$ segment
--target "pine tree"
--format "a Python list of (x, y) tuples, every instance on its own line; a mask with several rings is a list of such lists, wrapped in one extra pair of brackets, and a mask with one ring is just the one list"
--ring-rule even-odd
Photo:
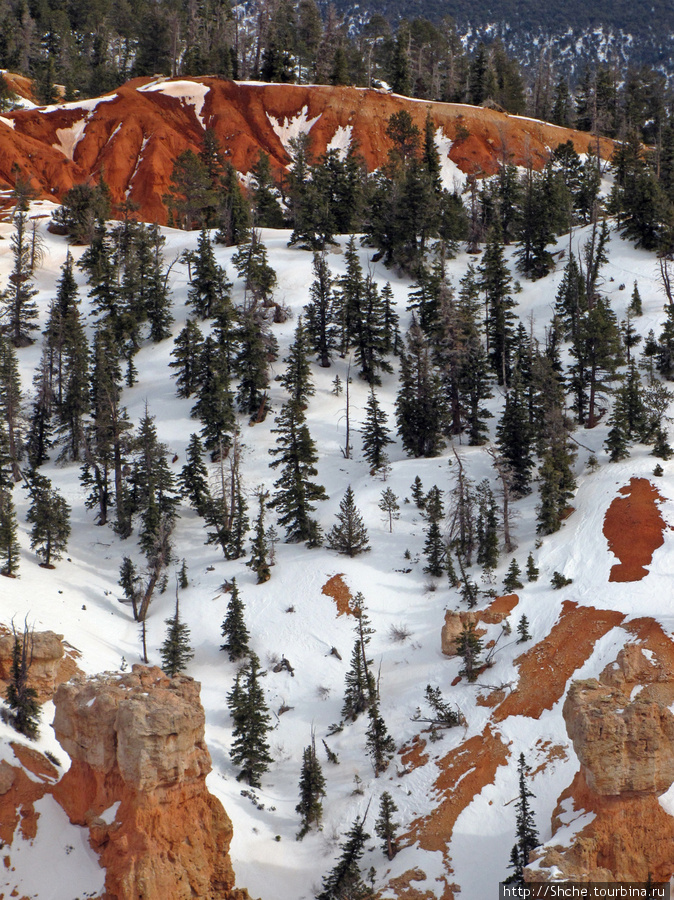
[(389, 793), (386, 791), (382, 793), (380, 800), (379, 815), (375, 825), (375, 832), (382, 842), (382, 848), (389, 860), (392, 860), (398, 851), (397, 832), (399, 825), (393, 819), (394, 815), (398, 809)]
[(643, 315), (642, 300), (638, 288), (637, 280), (635, 280), (630, 304), (628, 308), (629, 313), (637, 317)]
[(51, 481), (34, 470), (27, 478), (27, 488), (30, 494), (32, 502), (25, 519), (34, 526), (31, 531), (31, 548), (35, 550), (41, 561), (40, 565), (45, 568), (53, 568), (52, 561), (60, 559), (66, 550), (70, 533), (70, 508), (58, 491), (52, 487)]
[(252, 179), (251, 186), (252, 203), (255, 211), (255, 224), (261, 228), (284, 228), (283, 212), (275, 194), (269, 156), (260, 149), (258, 158), (251, 170)]
[(477, 486), (478, 512), (476, 523), (477, 549), (476, 561), (486, 570), (492, 571), (498, 563), (499, 552), (498, 519), (496, 502), (486, 479)]
[(212, 460), (217, 460), (231, 445), (236, 420), (233, 396), (230, 388), (229, 367), (224, 349), (210, 335), (206, 338), (200, 358), (199, 383), (197, 394), (197, 400), (191, 412), (192, 417), (199, 419), (203, 427), (201, 433), (206, 450), (210, 451)]
[(231, 285), (227, 279), (225, 271), (217, 264), (208, 232), (203, 228), (199, 235), (197, 250), (194, 257), (193, 272), (188, 293), (188, 302), (198, 317), (202, 319), (207, 319), (220, 315), (226, 307), (231, 306), (230, 293)]
[(512, 849), (509, 867), (514, 870), (504, 883), (520, 886), (525, 885), (523, 870), (528, 864), (531, 851), (538, 846), (538, 836), (533, 815), (529, 801), (534, 795), (529, 789), (526, 781), (530, 774), (530, 767), (526, 764), (524, 754), (520, 753), (518, 765), (519, 797), (516, 805), (517, 813), (517, 841)]
[(208, 482), (208, 470), (203, 460), (204, 450), (201, 440), (197, 434), (192, 434), (186, 450), (186, 463), (183, 467), (178, 478), (178, 483), (182, 496), (188, 499), (192, 507), (199, 515), (203, 515), (210, 498)]
[(379, 405), (374, 389), (371, 388), (366, 407), (366, 417), (361, 429), (363, 450), (363, 455), (369, 464), (373, 473), (379, 471), (388, 461), (385, 449), (387, 445), (393, 443), (386, 426), (388, 417)]
[(189, 642), (190, 634), (189, 628), (180, 618), (178, 596), (176, 600), (174, 616), (166, 619), (165, 623), (168, 627), (166, 637), (160, 649), (162, 663), (161, 668), (169, 677), (173, 677), (185, 670), (189, 661), (195, 656)]
[(15, 578), (19, 569), (20, 553), (20, 547), (17, 537), (18, 527), (11, 489), (7, 486), (0, 484), (0, 576)]
[(201, 375), (201, 354), (204, 344), (203, 334), (193, 319), (188, 319), (184, 327), (175, 339), (171, 355), (175, 361), (168, 363), (169, 367), (176, 370), (177, 396), (184, 398), (190, 397), (197, 389)]
[(22, 453), (21, 417), (22, 399), (20, 381), (16, 352), (10, 340), (4, 338), (0, 329), (0, 420), (6, 427), (6, 449), (9, 463), (11, 467), (13, 481), (21, 481), (21, 472), (19, 463)]
[(487, 330), (490, 360), (498, 381), (499, 385), (509, 385), (511, 369), (511, 353), (513, 341), (513, 325), (514, 317), (512, 310), (515, 304), (510, 292), (512, 280), (505, 262), (501, 235), (498, 229), (492, 228), (488, 237), (480, 270), (482, 287), (485, 293), (488, 312)]
[(512, 472), (512, 487), (515, 494), (521, 496), (530, 492), (530, 471), (533, 466), (532, 447), (533, 437), (527, 399), (524, 392), (519, 370), (516, 370), (512, 380), (512, 386), (507, 394), (502, 417), (497, 428), (497, 443), (502, 455)]
[(440, 577), (444, 571), (444, 567), (443, 563), (446, 552), (439, 525), (437, 521), (431, 521), (428, 527), (426, 540), (423, 551), (428, 563), (424, 568), (423, 571), (433, 577)]
[(270, 307), (273, 302), (273, 296), (277, 283), (277, 276), (273, 268), (269, 265), (266, 247), (262, 241), (258, 230), (253, 230), (249, 242), (241, 246), (232, 259), (238, 273), (244, 280), (244, 308), (249, 309), (259, 305)]
[(273, 469), (282, 466), (281, 476), (275, 483), (276, 493), (270, 505), (280, 511), (279, 524), (286, 528), (286, 540), (292, 543), (306, 541), (310, 548), (321, 544), (321, 528), (310, 515), (314, 510), (314, 501), (327, 499), (324, 488), (309, 480), (317, 475), (315, 464), (318, 457), (302, 411), (294, 402), (285, 403), (276, 420), (276, 427), (271, 432), (278, 435), (276, 448), (269, 451), (278, 458), (269, 464)]
[(20, 211), (15, 215), (14, 222), (15, 230), (11, 239), (11, 246), (14, 262), (13, 269), (8, 277), (9, 288), (0, 298), (4, 309), (5, 329), (14, 347), (22, 347), (34, 342), (30, 333), (38, 328), (36, 321), (38, 314), (37, 305), (34, 299), (37, 292), (31, 281), (32, 269), (30, 247), (27, 226), (27, 218), (24, 211)]
[(395, 753), (395, 742), (388, 732), (377, 702), (372, 702), (368, 711), (369, 721), (366, 743), (376, 777), (383, 773), (387, 768)]
[(523, 614), (518, 624), (517, 631), (519, 636), (518, 643), (522, 643), (532, 639), (528, 629), (529, 623), (527, 617)]
[(416, 457), (430, 457), (438, 454), (444, 443), (443, 435), (446, 418), (446, 405), (440, 377), (432, 361), (430, 347), (419, 325), (414, 320), (406, 337), (406, 347), (401, 353), (400, 376), (400, 387), (396, 402), (396, 419), (404, 450)]
[(504, 590), (509, 593), (513, 593), (515, 590), (523, 588), (523, 584), (520, 579), (521, 571), (516, 559), (513, 557), (510, 564), (503, 582)]
[(364, 821), (358, 817), (347, 834), (344, 842), (340, 846), (343, 853), (330, 874), (323, 877), (322, 892), (316, 896), (316, 900), (373, 900), (374, 893), (364, 884), (360, 867), (360, 861), (365, 848), (365, 842), (371, 837), (364, 831)]
[(236, 398), (240, 410), (250, 416), (251, 425), (264, 420), (269, 407), (267, 391), (269, 384), (269, 363), (275, 356), (274, 342), (260, 308), (252, 306), (243, 310), (240, 314), (237, 335), (239, 349), (234, 361), (234, 368), (240, 380)]
[(264, 523), (266, 503), (270, 494), (260, 486), (257, 493), (259, 507), (252, 544), (252, 553), (251, 558), (246, 564), (256, 573), (258, 585), (264, 583), (270, 579), (271, 575), (268, 558), (269, 548)]
[(185, 558), (183, 558), (180, 569), (178, 573), (178, 585), (181, 590), (186, 590), (189, 586), (188, 573), (188, 569), (187, 564)]
[(271, 721), (263, 690), (259, 682), (261, 675), (258, 657), (252, 653), (248, 662), (237, 676), (234, 688), (227, 697), (234, 728), (230, 756), (234, 764), (241, 767), (237, 780), (246, 782), (251, 787), (261, 787), (261, 778), (273, 761), (267, 739)]
[(320, 764), (316, 754), (315, 737), (312, 731), (311, 744), (304, 749), (299, 785), (300, 800), (295, 809), (301, 816), (301, 828), (297, 835), (297, 840), (301, 840), (313, 826), (320, 827), (323, 809), (322, 800), (326, 795), (326, 785)]
[(397, 497), (391, 488), (386, 488), (382, 493), (378, 506), (384, 515), (384, 519), (389, 523), (389, 533), (392, 533), (392, 529), (393, 521), (397, 521), (400, 517), (400, 508)]
[(412, 496), (418, 509), (423, 510), (425, 503), (426, 495), (423, 489), (423, 486), (420, 477), (417, 474), (411, 487)]
[(463, 666), (458, 674), (466, 676), (469, 682), (473, 682), (477, 679), (478, 669), (480, 665), (480, 655), (482, 651), (482, 642), (475, 630), (475, 624), (473, 621), (464, 623), (462, 631), (457, 638), (456, 643), (456, 651), (458, 656), (462, 657), (463, 661)]
[(355, 504), (353, 492), (349, 484), (340, 505), (340, 510), (337, 516), (337, 523), (333, 527), (327, 537), (327, 546), (332, 549), (351, 557), (370, 550), (367, 532), (361, 516)]
[(245, 624), (244, 615), (244, 607), (239, 595), (239, 591), (235, 577), (232, 581), (231, 593), (226, 615), (223, 621), (221, 631), (223, 637), (227, 639), (220, 649), (227, 652), (230, 661), (236, 661), (250, 655), (249, 634)]
[(539, 570), (536, 566), (534, 561), (533, 554), (530, 552), (527, 558), (527, 564), (526, 568), (527, 580), (530, 582), (534, 582), (538, 580), (539, 574)]
[(325, 368), (330, 366), (332, 357), (336, 351), (338, 340), (338, 328), (335, 318), (336, 310), (333, 289), (333, 278), (328, 265), (325, 253), (319, 254), (315, 252), (313, 262), (314, 280), (310, 288), (310, 301), (305, 307), (307, 339), (312, 351), (318, 359), (321, 366)]
[(300, 315), (296, 328), (293, 342), (290, 346), (288, 356), (283, 359), (287, 367), (280, 379), (281, 384), (290, 395), (290, 399), (302, 408), (306, 409), (309, 397), (314, 395), (315, 389), (311, 379), (311, 369), (307, 358), (308, 340), (307, 331)]
[(36, 689), (29, 686), (28, 682), (30, 669), (33, 659), (33, 634), (25, 625), (23, 633), (19, 636), (13, 626), (14, 642), (10, 677), (6, 690), (6, 702), (12, 712), (12, 724), (19, 733), (31, 739), (35, 739), (38, 735), (39, 724), (41, 712)]

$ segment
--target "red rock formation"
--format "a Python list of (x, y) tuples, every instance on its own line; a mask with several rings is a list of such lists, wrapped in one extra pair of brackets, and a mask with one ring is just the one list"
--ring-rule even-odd
[[(80, 672), (75, 660), (79, 655), (72, 647), (64, 645), (63, 636), (50, 632), (33, 632), (32, 662), (29, 674), (29, 685), (37, 690), (39, 703), (52, 699), (57, 686)], [(10, 678), (13, 656), (14, 638), (12, 633), (0, 626), (0, 693), (3, 697)]]
[[(447, 141), (441, 156), (471, 175), (494, 174), (504, 157), (519, 165), (542, 166), (551, 148), (571, 138), (579, 152), (586, 152), (597, 140), (590, 135), (486, 109), (463, 105), (419, 102), (377, 91), (342, 87), (244, 84), (207, 77), (156, 82), (145, 79), (133, 80), (101, 100), (12, 112), (0, 120), (0, 185), (13, 186), (17, 169), (45, 197), (58, 200), (73, 185), (104, 174), (115, 205), (127, 198), (139, 205), (142, 219), (166, 223), (168, 214), (162, 202), (176, 157), (186, 149), (199, 150), (205, 125), (214, 130), (230, 162), (242, 173), (249, 172), (261, 149), (268, 153), (275, 171), (283, 171), (291, 159), (279, 134), (289, 122), (305, 121), (310, 128), (312, 153), (319, 157), (336, 137), (357, 143), (370, 171), (385, 162), (391, 145), (385, 130), (390, 114), (407, 108), (417, 125), (422, 127), (428, 110)], [(612, 142), (601, 139), (600, 150), (606, 157), (612, 153)]]
[[(454, 611), (448, 610), (445, 614), (445, 622), (441, 634), (441, 649), (443, 654), (449, 656), (456, 656), (456, 640), (462, 632), (464, 625), (471, 622), (476, 625), (480, 623), (491, 625), (503, 622), (513, 610), (519, 601), (518, 595), (512, 594), (495, 598), (491, 604), (485, 610), (471, 611)], [(475, 632), (479, 635), (485, 634), (485, 629), (477, 628)]]
[[(584, 881), (668, 881), (674, 872), (671, 848), (674, 835), (674, 820), (657, 800), (674, 782), (674, 716), (670, 709), (674, 696), (673, 648), (659, 629), (647, 629), (643, 620), (636, 629), (652, 636), (645, 656), (641, 646), (629, 644), (620, 652), (615, 663), (605, 669), (599, 679), (575, 682), (570, 689), (562, 711), (581, 766), (570, 787), (561, 795), (552, 820), (553, 839), (535, 853), (526, 876), (532, 883), (560, 878)], [(585, 812), (592, 813), (592, 818), (573, 838), (569, 846), (558, 845), (554, 839), (567, 820)]]
[(641, 580), (648, 574), (647, 566), (651, 563), (653, 554), (664, 542), (663, 533), (666, 527), (658, 505), (664, 501), (655, 487), (646, 478), (632, 478), (629, 484), (619, 491), (620, 496), (614, 499), (606, 512), (603, 529), (603, 533), (607, 540), (610, 549), (621, 561), (612, 567), (609, 578), (609, 582), (629, 582)]
[(233, 826), (218, 800), (209, 793), (204, 782), (212, 764), (204, 740), (204, 711), (199, 701), (199, 684), (187, 677), (167, 678), (159, 669), (134, 666), (131, 673), (77, 680), (60, 686), (56, 693), (54, 729), (58, 739), (73, 761), (68, 772), (54, 789), (54, 795), (73, 823), (89, 827), (92, 844), (106, 869), (105, 900), (185, 900), (196, 897), (202, 900), (247, 900), (248, 892), (234, 889), (234, 876), (228, 852)]

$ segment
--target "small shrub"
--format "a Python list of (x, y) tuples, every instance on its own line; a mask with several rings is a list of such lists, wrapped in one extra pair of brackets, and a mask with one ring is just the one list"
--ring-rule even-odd
[(551, 579), (551, 583), (555, 589), (560, 589), (572, 583), (573, 579), (564, 577), (562, 574), (555, 570)]
[(406, 624), (402, 623), (401, 624), (391, 625), (389, 628), (389, 637), (392, 642), (397, 643), (403, 643), (410, 637), (412, 632)]

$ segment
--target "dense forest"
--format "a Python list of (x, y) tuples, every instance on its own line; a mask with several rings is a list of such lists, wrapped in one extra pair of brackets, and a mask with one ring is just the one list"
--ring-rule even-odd
[(399, 93), (418, 98), (479, 104), (490, 103), (512, 113), (525, 114), (586, 130), (595, 129), (607, 135), (622, 137), (632, 128), (642, 128), (645, 141), (654, 142), (673, 99), (666, 76), (655, 67), (640, 65), (638, 53), (630, 60), (606, 61), (569, 70), (564, 56), (542, 44), (537, 58), (524, 67), (497, 37), (498, 29), (481, 41), (478, 34), (467, 42), (452, 18), (389, 19), (375, 11), (356, 25), (331, 7), (322, 13), (314, 0), (278, 0), (233, 7), (228, 0), (180, 5), (167, 1), (134, 3), (15, 3), (4, 0), (0, 5), (0, 67), (34, 77), (40, 102), (100, 95), (134, 76), (210, 74), (245, 80), (375, 86), (386, 84)]

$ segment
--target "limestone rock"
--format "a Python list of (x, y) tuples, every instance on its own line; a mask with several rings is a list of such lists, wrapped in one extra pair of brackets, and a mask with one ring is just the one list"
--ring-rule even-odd
[[(57, 686), (70, 678), (79, 671), (71, 653), (66, 652), (63, 636), (50, 631), (33, 633), (32, 663), (29, 675), (29, 685), (37, 690), (39, 703), (43, 703), (51, 699)], [(14, 643), (14, 635), (5, 628), (0, 635), (0, 691), (3, 696), (11, 675)]]
[(247, 892), (235, 889), (229, 850), (232, 833), (231, 823), (219, 801), (206, 789), (205, 778), (212, 766), (204, 738), (204, 713), (199, 698), (199, 684), (186, 676), (167, 678), (160, 669), (135, 666), (130, 673), (77, 680), (60, 686), (56, 693), (54, 727), (57, 738), (73, 760), (69, 771), (53, 791), (74, 824), (89, 825), (92, 845), (99, 851), (106, 874), (106, 900), (187, 900), (196, 896), (203, 900), (246, 900)]

